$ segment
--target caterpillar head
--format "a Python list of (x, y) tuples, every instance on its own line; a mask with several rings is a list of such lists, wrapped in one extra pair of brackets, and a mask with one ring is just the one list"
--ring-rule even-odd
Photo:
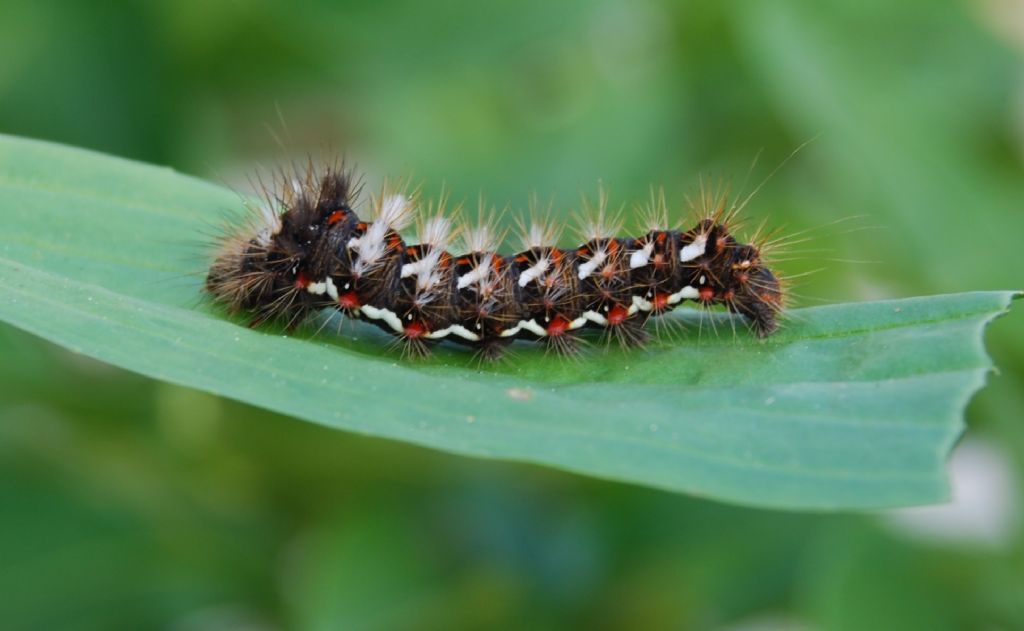
[(250, 214), (248, 221), (238, 229), (226, 232), (219, 245), (219, 251), (206, 278), (206, 290), (213, 300), (234, 312), (245, 311), (254, 313), (254, 323), (287, 315), (290, 325), (318, 305), (316, 294), (307, 290), (311, 283), (324, 277), (324, 270), (331, 261), (316, 249), (326, 241), (320, 236), (329, 232), (349, 234), (353, 216), (350, 203), (358, 188), (351, 171), (340, 165), (329, 165), (320, 173), (311, 165), (304, 170), (277, 173), (272, 188), (263, 186), (263, 200), (249, 206)]
[(279, 219), (279, 228), (273, 233), (257, 231), (255, 236), (245, 238), (251, 231), (226, 236), (206, 278), (206, 290), (215, 302), (225, 305), (232, 312), (246, 311), (253, 312), (256, 322), (277, 317), (293, 306), (297, 297), (302, 301), (310, 279), (300, 264), (308, 254), (308, 240), (285, 213)]

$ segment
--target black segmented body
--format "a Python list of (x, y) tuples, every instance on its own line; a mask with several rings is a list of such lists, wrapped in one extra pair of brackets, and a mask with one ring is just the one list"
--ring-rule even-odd
[(269, 201), (271, 211), (261, 210), (263, 224), (253, 225), (257, 235), (230, 235), (208, 273), (206, 290), (232, 310), (252, 313), (254, 324), (270, 319), (284, 320), (292, 327), (322, 308), (334, 307), (404, 338), (414, 350), (425, 351), (429, 341), (447, 339), (479, 348), (493, 358), (513, 339), (543, 339), (561, 351), (573, 351), (575, 330), (600, 327), (616, 334), (627, 344), (641, 344), (645, 338), (642, 327), (649, 318), (663, 314), (685, 300), (721, 305), (746, 317), (756, 333), (763, 336), (775, 331), (783, 297), (777, 277), (762, 263), (758, 247), (737, 242), (720, 217), (705, 218), (689, 231), (654, 230), (634, 239), (598, 234), (576, 249), (562, 249), (548, 243), (535, 243), (520, 253), (505, 257), (489, 247), (457, 256), (449, 253), (443, 236), (429, 243), (408, 246), (398, 234), (397, 212), (388, 220), (387, 204), (411, 204), (407, 199), (381, 196), (373, 202), (381, 225), (362, 221), (353, 210), (352, 172), (330, 167), (319, 179), (310, 174)]

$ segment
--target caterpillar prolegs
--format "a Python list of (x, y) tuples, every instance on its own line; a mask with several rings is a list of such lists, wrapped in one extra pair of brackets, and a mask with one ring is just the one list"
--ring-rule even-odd
[[(721, 197), (703, 196), (697, 224), (686, 230), (670, 229), (664, 196), (653, 196), (649, 229), (639, 237), (615, 236), (617, 226), (609, 218), (604, 193), (584, 224), (582, 246), (566, 249), (557, 246), (557, 232), (539, 221), (523, 227), (523, 250), (510, 256), (499, 253), (501, 237), (486, 221), (458, 232), (441, 204), (430, 204), (419, 223), (418, 244), (407, 244), (400, 233), (413, 222), (419, 196), (386, 187), (368, 199), (369, 217), (365, 220), (356, 214), (360, 187), (352, 169), (334, 165), (278, 178), (276, 190), (265, 189), (263, 203), (253, 206), (250, 223), (228, 229), (206, 279), (206, 292), (231, 311), (250, 314), (253, 326), (269, 320), (284, 321), (290, 329), (326, 307), (372, 323), (399, 337), (413, 354), (427, 354), (431, 343), (448, 340), (477, 348), (488, 358), (499, 358), (504, 347), (516, 339), (542, 340), (559, 353), (575, 352), (578, 330), (601, 328), (629, 346), (646, 342), (645, 323), (690, 299), (706, 306), (721, 305), (745, 318), (759, 337), (775, 332), (784, 297), (778, 277), (762, 262), (763, 246), (738, 241), (730, 231), (738, 208)], [(460, 232), (462, 255), (449, 251)]]

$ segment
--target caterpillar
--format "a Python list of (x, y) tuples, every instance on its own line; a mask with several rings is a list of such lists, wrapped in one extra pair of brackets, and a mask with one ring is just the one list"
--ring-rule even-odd
[(451, 253), (457, 232), (443, 200), (429, 204), (418, 228), (418, 243), (407, 244), (401, 233), (413, 223), (420, 196), (403, 186), (384, 186), (368, 200), (370, 217), (364, 221), (357, 213), (362, 186), (353, 169), (337, 163), (316, 169), (312, 164), (291, 174), (279, 173), (259, 203), (249, 204), (249, 222), (227, 227), (205, 281), (206, 294), (230, 312), (248, 314), (251, 327), (270, 321), (283, 322), (289, 330), (327, 307), (373, 324), (400, 338), (409, 354), (426, 356), (432, 343), (448, 340), (475, 348), (486, 358), (495, 359), (516, 339), (540, 340), (562, 355), (577, 351), (579, 330), (602, 329), (628, 346), (642, 346), (648, 338), (643, 325), (689, 300), (704, 306), (720, 305), (744, 318), (759, 337), (776, 331), (785, 296), (779, 277), (763, 262), (764, 244), (742, 243), (731, 232), (739, 207), (702, 193), (701, 216), (691, 228), (677, 231), (669, 226), (664, 194), (651, 196), (649, 230), (637, 237), (616, 236), (618, 225), (608, 217), (607, 196), (602, 190), (596, 208), (589, 208), (580, 247), (559, 248), (557, 230), (537, 219), (522, 227), (523, 250), (507, 256), (498, 252), (503, 236), (481, 215), (480, 223), (461, 231), (462, 254)]

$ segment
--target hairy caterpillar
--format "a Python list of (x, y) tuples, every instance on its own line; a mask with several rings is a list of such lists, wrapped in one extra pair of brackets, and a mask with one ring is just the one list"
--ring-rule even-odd
[(487, 221), (462, 231), (463, 255), (449, 252), (456, 232), (441, 203), (430, 206), (420, 224), (417, 244), (407, 244), (399, 233), (412, 223), (419, 196), (386, 187), (369, 199), (370, 221), (359, 218), (355, 210), (360, 187), (352, 170), (335, 164), (318, 171), (312, 165), (293, 175), (280, 174), (275, 190), (264, 187), (264, 202), (253, 208), (249, 224), (228, 229), (206, 279), (206, 292), (231, 311), (251, 314), (253, 327), (267, 320), (283, 321), (291, 328), (326, 307), (374, 324), (401, 338), (410, 354), (427, 354), (430, 343), (444, 339), (475, 347), (490, 359), (500, 357), (503, 348), (516, 339), (542, 340), (559, 353), (576, 351), (577, 331), (590, 328), (603, 329), (627, 345), (642, 345), (647, 338), (643, 324), (689, 299), (704, 305), (721, 305), (745, 318), (759, 337), (775, 332), (784, 297), (780, 281), (762, 260), (764, 246), (738, 242), (730, 231), (739, 208), (718, 197), (703, 196), (702, 216), (690, 230), (672, 230), (668, 225), (664, 196), (652, 196), (650, 230), (638, 237), (617, 237), (614, 222), (609, 221), (603, 192), (583, 231), (585, 243), (569, 250), (556, 247), (557, 232), (537, 221), (523, 228), (523, 250), (510, 256), (498, 253), (501, 238)]

